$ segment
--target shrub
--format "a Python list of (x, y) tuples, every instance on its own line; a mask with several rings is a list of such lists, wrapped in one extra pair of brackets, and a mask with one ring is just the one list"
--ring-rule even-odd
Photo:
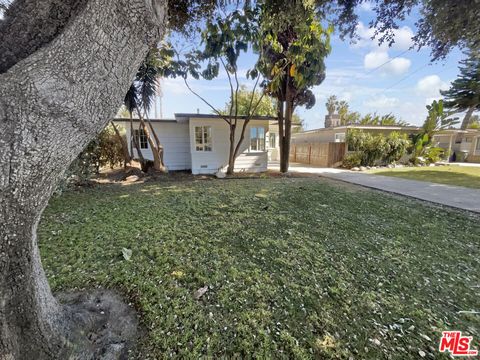
[(360, 166), (362, 161), (362, 154), (359, 152), (354, 152), (347, 154), (344, 158), (342, 163), (342, 167), (349, 169)]
[(357, 161), (360, 157), (360, 165), (365, 166), (372, 166), (379, 162), (388, 164), (392, 162), (397, 161), (404, 155), (405, 155), (410, 143), (406, 135), (402, 135), (397, 132), (393, 132), (386, 137), (381, 134), (377, 135), (373, 135), (369, 133), (358, 130), (349, 130), (346, 141), (350, 151), (353, 151), (361, 155), (355, 155), (352, 159), (348, 159), (346, 164), (350, 164), (353, 160)]
[(124, 160), (121, 141), (115, 133), (111, 125), (109, 125), (99, 133), (96, 138), (89, 142), (85, 148), (70, 165), (65, 174), (65, 181), (60, 185), (60, 189), (66, 187), (69, 183), (84, 184), (94, 175), (99, 173), (100, 168), (107, 166), (111, 168), (121, 164)]
[(408, 149), (410, 145), (410, 142), (406, 134), (401, 134), (397, 132), (391, 132), (385, 140), (385, 146), (383, 160), (388, 164), (398, 161), (406, 154)]

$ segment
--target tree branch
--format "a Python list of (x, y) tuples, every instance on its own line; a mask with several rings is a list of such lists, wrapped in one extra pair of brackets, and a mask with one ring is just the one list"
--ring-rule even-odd
[(186, 85), (189, 90), (190, 91), (208, 106), (219, 116), (223, 119), (228, 123), (230, 124), (230, 122), (228, 118), (226, 117), (212, 105), (204, 98), (192, 89), (188, 83), (186, 78), (184, 77), (183, 77), (185, 85)]

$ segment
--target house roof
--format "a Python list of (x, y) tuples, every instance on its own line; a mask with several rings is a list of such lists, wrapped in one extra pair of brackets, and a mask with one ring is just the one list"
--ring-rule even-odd
[[(196, 118), (222, 119), (223, 121), (223, 117), (219, 115), (213, 114), (209, 114), (189, 113), (175, 113), (175, 118), (177, 119), (181, 118), (185, 119)], [(276, 117), (268, 116), (253, 116), (249, 118), (251, 119), (249, 120), (277, 120), (277, 118)], [(237, 116), (238, 119), (247, 119), (247, 116), (241, 115), (242, 116)]]
[[(177, 120), (175, 119), (157, 119), (153, 118), (155, 119), (149, 119), (149, 121), (154, 122), (177, 122)], [(113, 121), (118, 122), (130, 122), (130, 118), (114, 118)], [(134, 118), (132, 119), (134, 122), (138, 122), (139, 120), (138, 118)]]
[(294, 135), (307, 133), (311, 133), (316, 132), (341, 130), (352, 129), (378, 130), (407, 130), (416, 131), (420, 130), (420, 127), (414, 126), (408, 126), (386, 125), (344, 125), (342, 126), (333, 127), (325, 128), (319, 128), (300, 132)]

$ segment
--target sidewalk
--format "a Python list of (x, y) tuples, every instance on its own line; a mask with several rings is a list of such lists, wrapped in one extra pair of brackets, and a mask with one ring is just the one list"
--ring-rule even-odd
[[(341, 169), (315, 167), (304, 164), (292, 163), (289, 168), (289, 172), (311, 173), (332, 179), (343, 181), (375, 189), (402, 195), (473, 212), (480, 213), (480, 190), (448, 185), (412, 180), (391, 177), (357, 172)], [(269, 166), (272, 170), (278, 170), (278, 163), (274, 163)]]

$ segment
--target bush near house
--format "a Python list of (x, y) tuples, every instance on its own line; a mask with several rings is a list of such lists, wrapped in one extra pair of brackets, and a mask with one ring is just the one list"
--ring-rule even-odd
[[(83, 183), (88, 180), (91, 176), (98, 173), (102, 167), (109, 167), (113, 169), (116, 166), (122, 165), (124, 159), (122, 151), (122, 145), (121, 140), (116, 134), (112, 126), (109, 124), (98, 134), (96, 138), (91, 141), (72, 163), (66, 173), (66, 180), (74, 178), (76, 183)], [(125, 138), (124, 130), (123, 135)]]
[(343, 162), (343, 166), (349, 168), (357, 166), (368, 166), (389, 164), (399, 160), (406, 154), (410, 143), (406, 135), (394, 131), (387, 136), (380, 134), (376, 135), (358, 130), (351, 130), (347, 135), (346, 141), (348, 149), (353, 152), (346, 156)]

